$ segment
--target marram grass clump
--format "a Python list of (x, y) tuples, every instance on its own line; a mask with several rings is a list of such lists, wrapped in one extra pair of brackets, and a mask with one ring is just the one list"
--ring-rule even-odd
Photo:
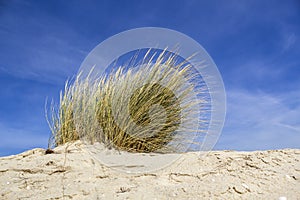
[(195, 133), (199, 133), (198, 127), (199, 117), (199, 110), (202, 104), (205, 100), (197, 98), (197, 94), (201, 93), (201, 88), (196, 89), (193, 83), (194, 76), (191, 72), (191, 65), (187, 62), (178, 62), (177, 57), (173, 54), (164, 51), (155, 57), (154, 55), (149, 56), (149, 51), (137, 66), (132, 67), (122, 66), (101, 77), (95, 78), (91, 78), (92, 70), (88, 76), (83, 78), (80, 73), (72, 83), (67, 82), (64, 90), (60, 96), (60, 104), (57, 106), (51, 103), (48, 122), (52, 132), (52, 136), (49, 142), (49, 146), (57, 146), (80, 139), (92, 143), (99, 142), (108, 147), (131, 152), (174, 152), (183, 151), (188, 146), (193, 143)]

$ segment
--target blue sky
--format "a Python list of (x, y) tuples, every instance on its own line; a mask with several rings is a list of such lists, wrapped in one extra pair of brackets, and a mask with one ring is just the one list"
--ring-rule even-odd
[(278, 1), (233, 1), (229, 0), (225, 1), (158, 1), (95, 1), (89, 0), (83, 1), (55, 1), (4, 0), (0, 2), (0, 148), (0, 156), (14, 154), (36, 147), (46, 148), (50, 132), (44, 116), (44, 105), (46, 96), (56, 98), (66, 79), (76, 74), (82, 61), (94, 47), (107, 38), (122, 31), (139, 27), (155, 26), (173, 29), (184, 33), (198, 41), (207, 51), (214, 60), (219, 69), (224, 81), (227, 95), (227, 115), (224, 129), (215, 149), (253, 150), (287, 148), (300, 148), (300, 2), (296, 0)]

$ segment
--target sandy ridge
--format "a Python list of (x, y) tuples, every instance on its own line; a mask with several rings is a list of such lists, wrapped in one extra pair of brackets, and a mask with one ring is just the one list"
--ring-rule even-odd
[(34, 149), (17, 155), (0, 158), (0, 199), (278, 199), (285, 196), (287, 200), (300, 199), (300, 149), (292, 149), (246, 152), (224, 151), (212, 151), (202, 158), (196, 152), (185, 153), (172, 165), (159, 171), (140, 174), (126, 174), (106, 167), (84, 150), (82, 143), (77, 142), (56, 148), (52, 154), (45, 154), (45, 149)]

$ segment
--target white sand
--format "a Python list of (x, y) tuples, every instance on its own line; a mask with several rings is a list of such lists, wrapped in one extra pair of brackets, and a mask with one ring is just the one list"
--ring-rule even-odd
[[(102, 164), (84, 149), (84, 145), (80, 141), (76, 143), (59, 147), (54, 149), (55, 153), (45, 155), (45, 149), (35, 149), (13, 156), (0, 158), (0, 199), (275, 199), (300, 200), (300, 149), (290, 149), (266, 151), (245, 152), (223, 151), (213, 151), (200, 158), (198, 153), (185, 153), (169, 166), (154, 172), (145, 172), (138, 174), (130, 174), (118, 171), (121, 167), (123, 171), (135, 169), (135, 166), (119, 166), (118, 170), (114, 170)], [(159, 155), (151, 154), (155, 157)]]

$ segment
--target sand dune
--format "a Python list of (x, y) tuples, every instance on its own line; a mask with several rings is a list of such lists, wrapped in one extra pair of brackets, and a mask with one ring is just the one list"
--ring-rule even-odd
[(290, 149), (266, 151), (245, 152), (225, 151), (212, 151), (205, 156), (199, 157), (199, 153), (191, 152), (183, 154), (171, 165), (159, 171), (134, 174), (125, 173), (109, 168), (102, 164), (84, 149), (84, 145), (80, 141), (72, 144), (58, 147), (50, 154), (45, 154), (45, 149), (34, 149), (17, 155), (0, 158), (0, 199), (283, 199), (300, 199), (300, 149)]

